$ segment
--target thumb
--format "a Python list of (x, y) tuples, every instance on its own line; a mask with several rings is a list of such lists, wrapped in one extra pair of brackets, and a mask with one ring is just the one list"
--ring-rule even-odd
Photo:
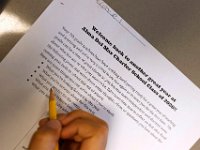
[(37, 130), (34, 134), (32, 138), (29, 146), (29, 150), (54, 150), (59, 139), (61, 130), (61, 125), (59, 121), (57, 120), (51, 120)]

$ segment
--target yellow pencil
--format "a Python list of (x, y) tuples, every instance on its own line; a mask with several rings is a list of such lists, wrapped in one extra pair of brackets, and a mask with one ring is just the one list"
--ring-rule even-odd
[[(57, 113), (56, 104), (56, 100), (54, 92), (52, 88), (50, 89), (49, 104), (49, 116), (50, 120), (58, 119), (57, 118)], [(59, 146), (57, 143), (55, 150), (59, 150)]]

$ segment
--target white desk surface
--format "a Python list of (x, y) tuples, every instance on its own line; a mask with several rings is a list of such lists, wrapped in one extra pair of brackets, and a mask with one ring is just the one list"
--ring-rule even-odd
[[(167, 0), (163, 1), (157, 0), (152, 1), (146, 0), (105, 0), (105, 2), (111, 6), (114, 10), (132, 26), (146, 39), (191, 80), (199, 87), (200, 87), (200, 35), (200, 0), (187, 1), (189, 0), (181, 0), (177, 1)], [(10, 0), (3, 8), (1, 1), (0, 4), (0, 62), (5, 56), (22, 36), (48, 5), (52, 0)], [(200, 150), (200, 142), (197, 142), (191, 150)]]

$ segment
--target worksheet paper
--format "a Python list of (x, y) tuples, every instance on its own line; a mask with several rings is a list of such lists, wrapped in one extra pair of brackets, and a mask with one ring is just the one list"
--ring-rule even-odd
[(48, 109), (48, 104), (49, 88), (54, 87), (57, 99), (57, 104), (59, 112), (69, 112), (76, 109), (82, 109), (91, 113), (105, 120), (109, 125), (109, 136), (106, 150), (188, 150), (197, 141), (200, 136), (200, 90), (179, 71), (151, 45), (106, 4), (100, 0), (54, 0), (34, 24), (32, 27), (15, 46), (7, 56), (0, 64), (0, 93), (1, 97), (0, 102), (0, 146), (2, 150), (22, 150), (27, 149), (30, 137), (37, 127), (38, 120), (47, 115)]

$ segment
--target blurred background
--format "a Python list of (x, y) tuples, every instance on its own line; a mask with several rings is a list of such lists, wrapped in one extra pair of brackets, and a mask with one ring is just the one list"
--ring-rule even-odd
[[(196, 85), (200, 87), (200, 14), (200, 0), (180, 0), (176, 1), (172, 0), (164, 0), (166, 1), (155, 0), (151, 1), (147, 0), (103, 0), (111, 7), (126, 21), (170, 61), (182, 72)], [(53, 0), (0, 0), (0, 62), (24, 34), (49, 4)], [(200, 150), (200, 142), (197, 142), (191, 150)]]

